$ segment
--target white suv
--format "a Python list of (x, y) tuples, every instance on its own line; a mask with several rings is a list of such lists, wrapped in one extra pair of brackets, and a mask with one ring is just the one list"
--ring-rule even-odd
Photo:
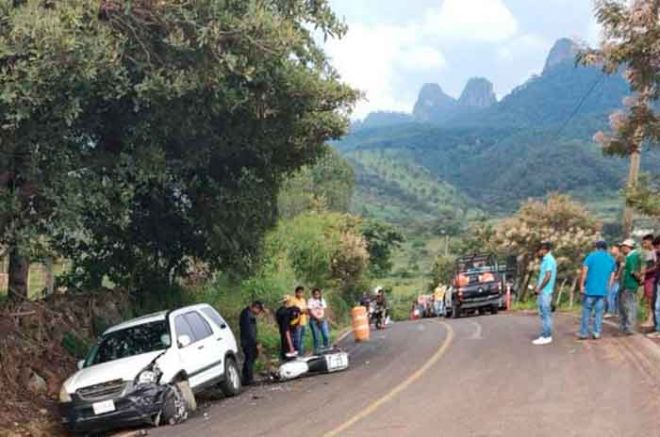
[(84, 360), (78, 363), (79, 370), (65, 381), (60, 392), (60, 410), (64, 424), (73, 432), (97, 432), (117, 427), (145, 423), (175, 423), (186, 419), (189, 412), (196, 408), (194, 393), (206, 388), (217, 387), (227, 396), (237, 395), (241, 388), (236, 340), (230, 328), (217, 311), (207, 304), (201, 304), (170, 311), (164, 311), (127, 321), (106, 330)]

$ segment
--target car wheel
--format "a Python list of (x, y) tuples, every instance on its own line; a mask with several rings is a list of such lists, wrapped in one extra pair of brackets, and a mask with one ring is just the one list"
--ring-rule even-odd
[(456, 305), (452, 306), (451, 314), (451, 318), (455, 319), (460, 317), (460, 307)]
[(232, 358), (227, 358), (225, 365), (225, 376), (224, 380), (220, 384), (220, 388), (222, 392), (225, 396), (230, 397), (235, 396), (240, 393), (241, 387), (241, 379), (240, 375), (236, 361)]
[(190, 413), (196, 409), (196, 401), (188, 381), (181, 381), (169, 386), (164, 399), (162, 412), (154, 420), (154, 425), (165, 424), (174, 425), (185, 421)]
[(493, 305), (491, 308), (491, 313), (494, 315), (498, 314), (499, 309), (498, 306), (499, 305)]

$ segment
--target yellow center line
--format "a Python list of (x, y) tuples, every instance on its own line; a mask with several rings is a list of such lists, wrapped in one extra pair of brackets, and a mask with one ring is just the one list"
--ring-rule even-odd
[(373, 413), (380, 407), (387, 402), (391, 400), (417, 380), (427, 372), (444, 354), (449, 347), (454, 337), (454, 332), (450, 325), (445, 322), (439, 321), (440, 324), (444, 326), (447, 332), (447, 336), (440, 347), (429, 359), (426, 363), (406, 379), (399, 384), (386, 394), (369, 405), (345, 422), (334, 429), (326, 433), (324, 437), (331, 437), (339, 435), (346, 430), (359, 421)]

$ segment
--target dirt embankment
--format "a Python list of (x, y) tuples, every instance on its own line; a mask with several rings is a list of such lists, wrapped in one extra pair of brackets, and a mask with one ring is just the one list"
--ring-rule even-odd
[(0, 391), (2, 398), (0, 405), (0, 435), (51, 435), (58, 432), (57, 401), (61, 384), (76, 368), (76, 360), (84, 354), (97, 335), (108, 326), (126, 317), (130, 310), (130, 299), (127, 292), (118, 290), (106, 290), (96, 293), (54, 295), (43, 300), (4, 304), (0, 309)]

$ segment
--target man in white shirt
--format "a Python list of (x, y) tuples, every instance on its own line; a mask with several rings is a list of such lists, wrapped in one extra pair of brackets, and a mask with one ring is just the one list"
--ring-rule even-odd
[(307, 306), (310, 318), (309, 323), (312, 331), (314, 351), (315, 354), (319, 353), (321, 340), (323, 343), (323, 348), (326, 349), (329, 347), (329, 329), (327, 320), (325, 316), (325, 312), (327, 305), (325, 300), (322, 296), (322, 292), (318, 287), (312, 290), (312, 297), (308, 299)]

